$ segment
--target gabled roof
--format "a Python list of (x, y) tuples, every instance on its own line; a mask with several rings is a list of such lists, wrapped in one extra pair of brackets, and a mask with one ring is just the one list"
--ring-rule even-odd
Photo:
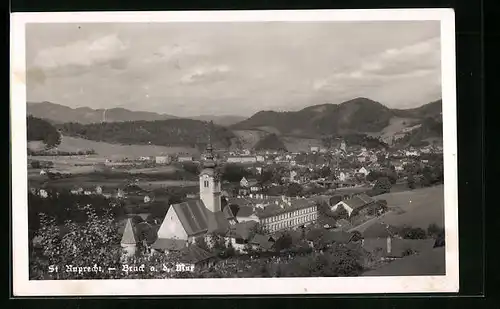
[(348, 243), (351, 241), (354, 235), (355, 234), (343, 231), (329, 231), (322, 237), (324, 237), (329, 241), (331, 241), (337, 243), (344, 243), (342, 244)]
[(252, 228), (258, 223), (254, 221), (247, 221), (245, 222), (237, 223), (230, 227), (230, 229), (227, 235), (228, 236), (241, 239), (248, 240), (250, 236)]
[(133, 228), (131, 219), (129, 218), (127, 221), (122, 237), (121, 242), (121, 244), (135, 244), (137, 243)]
[(252, 215), (253, 215), (254, 212), (253, 207), (249, 206), (240, 206), (237, 211), (236, 214), (237, 217), (248, 217)]
[(198, 234), (207, 232), (208, 228), (208, 219), (204, 204), (201, 200), (192, 200), (177, 204), (173, 204), (171, 207), (173, 208), (177, 215), (188, 236), (192, 236)]
[(365, 194), (359, 194), (361, 195), (354, 196), (354, 197), (343, 202), (353, 209), (359, 208), (365, 206), (374, 202), (374, 200), (369, 197)]
[(271, 249), (273, 245), (273, 242), (270, 241), (268, 236), (265, 236), (260, 234), (256, 234), (252, 239), (250, 242), (251, 244), (255, 244), (265, 249)]
[(232, 218), (231, 214), (228, 211), (212, 212), (205, 207), (204, 203), (200, 200), (191, 200), (177, 204), (173, 204), (172, 206), (178, 217), (188, 236), (192, 236), (207, 233), (219, 232), (224, 233), (229, 229), (229, 224), (228, 219)]
[(181, 261), (185, 263), (189, 263), (196, 264), (202, 262), (206, 260), (214, 257), (215, 256), (211, 253), (201, 248), (196, 245), (191, 245), (187, 247), (186, 247), (181, 250)]

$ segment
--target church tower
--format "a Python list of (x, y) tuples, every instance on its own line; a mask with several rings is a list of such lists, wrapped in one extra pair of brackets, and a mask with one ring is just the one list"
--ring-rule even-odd
[[(204, 204), (207, 209), (213, 212), (217, 212), (221, 211), (221, 188), (220, 177), (216, 170), (216, 163), (214, 157), (213, 150), (211, 142), (211, 134), (209, 134), (209, 140), (206, 151), (205, 159), (203, 163), (203, 168), (199, 176), (200, 198)], [(209, 124), (212, 126), (212, 123)]]

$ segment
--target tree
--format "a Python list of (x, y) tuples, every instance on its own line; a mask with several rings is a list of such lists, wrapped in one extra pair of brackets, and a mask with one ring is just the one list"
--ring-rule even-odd
[(385, 200), (377, 200), (374, 206), (369, 208), (368, 210), (368, 214), (371, 215), (379, 215), (388, 211), (387, 201)]
[(201, 236), (202, 237), (197, 237), (195, 240), (195, 244), (199, 247), (207, 251), (210, 251), (210, 249), (205, 239), (205, 237)]
[(301, 185), (297, 183), (291, 183), (288, 187), (286, 191), (286, 195), (292, 197), (294, 197), (302, 195), (303, 191), (303, 189)]
[(441, 247), (445, 245), (445, 232), (444, 228), (440, 227), (437, 225), (433, 223), (428, 226), (427, 231), (427, 235), (432, 238), (436, 239), (435, 246), (436, 247)]
[(377, 195), (383, 194), (385, 193), (389, 193), (391, 189), (392, 185), (390, 181), (387, 177), (380, 177), (376, 182), (373, 188), (372, 189), (372, 196)]
[(427, 237), (426, 231), (421, 228), (416, 228), (405, 226), (400, 229), (400, 230), (398, 234), (403, 238), (408, 239), (426, 239)]
[(57, 272), (49, 272), (48, 265), (56, 265), (61, 268), (86, 266), (91, 267), (114, 267), (118, 269), (122, 253), (119, 244), (119, 238), (111, 211), (107, 211), (104, 215), (98, 216), (93, 208), (89, 205), (79, 206), (88, 216), (88, 220), (81, 225), (68, 220), (64, 225), (64, 232), (57, 226), (55, 219), (42, 214), (40, 220), (40, 228), (36, 233), (40, 240), (40, 251), (34, 252), (30, 262), (30, 279), (75, 279), (84, 278), (113, 277), (113, 275), (106, 272), (91, 271), (81, 272), (66, 272), (64, 268)]
[(332, 173), (331, 169), (327, 166), (325, 166), (321, 168), (319, 173), (320, 177), (325, 178), (329, 177)]
[(414, 190), (416, 186), (415, 185), (415, 180), (413, 176), (414, 175), (408, 175), (407, 178), (407, 184), (408, 188)]
[(236, 164), (226, 164), (222, 169), (222, 180), (234, 183), (239, 183), (243, 177), (248, 177), (250, 173), (243, 166)]
[(132, 223), (134, 226), (138, 224), (143, 222), (144, 221), (141, 216), (137, 215), (136, 215), (131, 218), (132, 222)]
[(329, 204), (330, 206), (334, 206), (335, 205), (341, 201), (342, 201), (342, 196), (339, 195), (336, 195), (332, 196), (329, 200)]
[(275, 245), (275, 249), (278, 251), (289, 249), (292, 245), (293, 240), (290, 234), (286, 233), (285, 233), (282, 235), (276, 240)]

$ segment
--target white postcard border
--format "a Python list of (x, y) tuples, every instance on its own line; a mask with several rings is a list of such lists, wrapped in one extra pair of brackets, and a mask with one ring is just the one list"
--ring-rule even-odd
[[(389, 10), (308, 10), (286, 11), (248, 11), (114, 12), (15, 13), (11, 15), (11, 110), (12, 192), (13, 296), (71, 296), (114, 295), (217, 295), (324, 294), (381, 293), (459, 292), (458, 223), (457, 143), (456, 122), (455, 33), (454, 11), (450, 9), (393, 9)], [(155, 279), (85, 280), (53, 280), (47, 281), (29, 280), (28, 223), (27, 206), (27, 173), (25, 29), (25, 23), (58, 23), (79, 22), (84, 23), (111, 22), (233, 22), (282, 21), (412, 21), (418, 20), (441, 20), (441, 57), (443, 116), (443, 137), (446, 250), (446, 276), (383, 277), (313, 278), (283, 278)]]

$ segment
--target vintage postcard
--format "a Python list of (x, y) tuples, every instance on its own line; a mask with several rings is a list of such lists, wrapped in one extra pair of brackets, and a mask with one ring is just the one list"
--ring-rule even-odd
[(16, 13), (12, 15), (11, 56), (13, 296), (159, 295), (243, 295), (458, 292), (458, 228), (454, 13), (451, 9), (351, 10), (163, 12)]

